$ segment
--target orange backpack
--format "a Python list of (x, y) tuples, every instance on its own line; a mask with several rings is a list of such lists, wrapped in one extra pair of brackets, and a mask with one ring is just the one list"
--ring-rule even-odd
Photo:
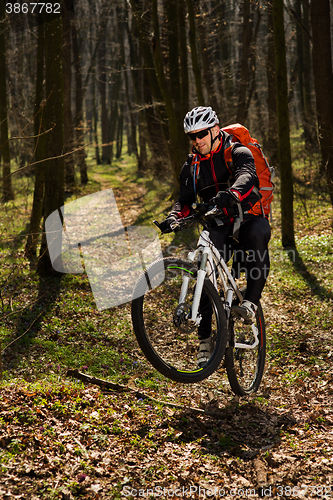
[(239, 142), (248, 148), (253, 155), (257, 174), (259, 181), (259, 191), (261, 195), (261, 199), (247, 212), (256, 215), (261, 215), (268, 216), (271, 211), (270, 205), (273, 199), (273, 195), (274, 185), (272, 181), (274, 174), (274, 167), (271, 167), (263, 153), (260, 145), (256, 139), (252, 138), (247, 128), (240, 124), (236, 123), (221, 129), (231, 136), (225, 147), (224, 155), (226, 164), (231, 174), (234, 175), (233, 169), (231, 152), (233, 143)]

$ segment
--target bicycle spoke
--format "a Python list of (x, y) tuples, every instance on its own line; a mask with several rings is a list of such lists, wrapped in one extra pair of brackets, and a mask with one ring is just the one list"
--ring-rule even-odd
[[(218, 294), (210, 282), (205, 282), (199, 308), (199, 317), (197, 323), (191, 322), (193, 296), (196, 283), (196, 270), (191, 270), (191, 263), (174, 262), (170, 260), (166, 263), (164, 280), (159, 286), (147, 292), (141, 300), (133, 301), (134, 306), (133, 321), (135, 332), (140, 345), (150, 362), (160, 371), (170, 378), (185, 382), (192, 382), (204, 379), (216, 369), (223, 356), (226, 339), (226, 330), (224, 322), (224, 348), (221, 338), (222, 325), (220, 316), (224, 314)], [(199, 336), (207, 335), (211, 332), (211, 356), (203, 367), (198, 367)], [(188, 281), (187, 294), (184, 294), (183, 279), (185, 275)], [(182, 303), (178, 302), (182, 291)]]

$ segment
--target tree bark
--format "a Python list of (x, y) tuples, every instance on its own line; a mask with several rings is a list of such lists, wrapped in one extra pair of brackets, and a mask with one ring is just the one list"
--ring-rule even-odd
[(144, 71), (143, 80), (143, 94), (145, 109), (145, 118), (147, 126), (147, 131), (149, 139), (149, 144), (152, 155), (150, 162), (153, 168), (154, 173), (158, 178), (166, 175), (165, 173), (167, 168), (166, 161), (168, 157), (168, 152), (164, 142), (161, 141), (162, 133), (162, 129), (160, 121), (155, 111), (153, 104), (153, 99), (146, 70)]
[(53, 271), (47, 244), (45, 229), (45, 220), (53, 211), (58, 210), (64, 205), (64, 159), (63, 155), (64, 142), (63, 121), (64, 123), (63, 96), (62, 32), (62, 17), (58, 14), (53, 16), (49, 15), (45, 24), (45, 77), (47, 102), (45, 107), (46, 117), (46, 125), (47, 129), (52, 128), (52, 131), (46, 135), (46, 152), (48, 160), (44, 162), (45, 182), (44, 211), (44, 228), (42, 238), (38, 268), (38, 274), (51, 274)]
[(265, 140), (265, 151), (267, 151), (271, 164), (275, 166), (278, 162), (278, 139), (277, 128), (278, 130), (277, 119), (276, 87), (277, 83), (276, 78), (275, 54), (274, 39), (273, 16), (272, 4), (268, 3), (268, 27), (267, 50), (266, 68), (267, 82), (267, 98), (268, 120), (268, 131)]
[(96, 82), (95, 67), (92, 74), (92, 93), (93, 115), (93, 128), (94, 134), (95, 150), (96, 160), (97, 166), (101, 164), (98, 141), (98, 114), (96, 102), (96, 85), (95, 80)]
[(3, 201), (7, 202), (14, 199), (14, 194), (11, 179), (11, 162), (8, 131), (7, 102), (7, 86), (6, 79), (7, 75), (6, 52), (6, 44), (5, 21), (6, 14), (5, 11), (5, 1), (0, 1), (0, 18), (2, 25), (0, 33), (0, 76), (0, 120), (1, 126), (0, 130), (1, 136), (1, 144), (3, 167), (2, 173), (3, 181)]
[(283, 0), (273, 0), (273, 17), (274, 35), (277, 91), (277, 108), (278, 130), (278, 144), (279, 162), (281, 181), (281, 220), (282, 242), (283, 247), (295, 247), (294, 229), (293, 208), (293, 183), (290, 140), (288, 102), (288, 89), (284, 25), (283, 6)]
[(75, 146), (80, 149), (76, 152), (77, 160), (80, 172), (81, 184), (86, 185), (88, 181), (87, 166), (85, 160), (85, 152), (83, 146), (84, 142), (83, 135), (83, 94), (84, 96), (82, 81), (82, 72), (80, 56), (78, 45), (78, 39), (75, 21), (72, 24), (72, 38), (75, 74), (75, 87), (76, 91), (75, 96), (76, 96), (75, 103), (75, 117), (74, 121), (75, 125), (75, 135), (76, 137)]
[(215, 6), (217, 13), (217, 28), (221, 50), (223, 86), (223, 94), (222, 98), (223, 108), (223, 115), (226, 123), (230, 123), (234, 118), (234, 100), (235, 100), (233, 79), (232, 64), (230, 50), (230, 25), (227, 10), (226, 0), (215, 0)]
[(187, 48), (186, 31), (186, 17), (185, 0), (179, 0), (178, 3), (179, 34), (179, 43), (180, 47), (179, 51), (180, 63), (180, 77), (181, 81), (180, 88), (180, 92), (181, 112), (183, 119), (189, 109), (189, 87), (188, 64)]
[[(44, 50), (45, 38), (44, 33), (45, 27), (43, 14), (39, 14), (37, 56), (36, 87), (34, 113), (35, 117), (34, 122), (35, 148), (35, 153), (34, 158), (36, 162), (43, 160), (46, 155), (46, 135), (42, 133), (45, 131), (45, 107), (46, 101), (43, 100), (44, 94), (44, 87), (43, 83), (44, 75)], [(38, 240), (40, 232), (40, 224), (42, 216), (44, 189), (44, 175), (45, 163), (38, 163), (35, 166), (35, 179), (33, 203), (30, 220), (29, 232), (25, 249), (26, 255), (31, 258), (36, 256)]]
[[(74, 141), (73, 124), (71, 108), (72, 73), (71, 68), (71, 21), (74, 8), (72, 0), (63, 0), (63, 59), (64, 69), (63, 73), (64, 77), (64, 123), (65, 153), (74, 150)], [(65, 184), (67, 189), (72, 192), (76, 185), (75, 172), (75, 158), (74, 153), (65, 157)]]
[(179, 0), (164, 0), (164, 4), (167, 20), (167, 30), (168, 50), (170, 91), (171, 97), (174, 103), (179, 101), (180, 91), (180, 79), (179, 56), (179, 40), (178, 17), (177, 4)]
[(106, 43), (104, 38), (101, 43), (99, 47), (98, 56), (98, 66), (99, 70), (98, 73), (99, 88), (101, 104), (101, 118), (102, 140), (102, 163), (110, 164), (110, 159), (111, 149), (108, 143), (108, 117), (106, 97), (107, 84), (106, 77)]
[(304, 107), (305, 123), (306, 123), (304, 131), (305, 136), (306, 146), (315, 147), (319, 146), (317, 134), (316, 120), (315, 105), (312, 96), (314, 95), (313, 72), (310, 37), (309, 38), (310, 28), (310, 9), (309, 0), (302, 0), (303, 8), (303, 15), (302, 20), (305, 30), (302, 30), (303, 48), (303, 55), (304, 85), (303, 89)]
[(311, 2), (312, 45), (313, 51), (313, 66), (316, 100), (316, 104), (320, 146), (322, 155), (323, 169), (326, 174), (328, 188), (332, 206), (333, 204), (333, 82), (332, 59), (331, 43), (330, 24), (330, 4), (329, 0), (317, 0)]
[[(124, 28), (126, 28), (129, 46), (129, 64), (131, 69), (130, 73), (132, 82), (132, 87), (130, 91), (130, 84), (127, 71), (124, 71), (125, 88), (125, 92), (128, 105), (131, 135), (132, 148), (136, 158), (139, 172), (143, 171), (143, 166), (140, 158), (137, 140), (137, 121), (138, 113), (135, 109), (134, 104), (141, 106), (142, 102), (139, 95), (139, 73), (144, 71), (144, 69), (140, 67), (140, 55), (137, 42), (138, 38), (136, 23), (133, 16), (131, 27), (129, 27), (128, 23), (124, 23)], [(125, 61), (125, 42), (123, 38), (121, 47), (123, 60)], [(130, 93), (134, 94), (134, 99), (131, 99)]]
[[(164, 59), (162, 55), (157, 4), (157, 0), (152, 0), (152, 20), (154, 36), (153, 43), (153, 55), (148, 42), (147, 35), (148, 30), (144, 20), (145, 14), (138, 2), (134, 0), (130, 0), (133, 14), (135, 18), (140, 39), (140, 46), (144, 61), (144, 66), (147, 72), (151, 89), (155, 102), (163, 102), (167, 117), (169, 136), (170, 139), (167, 144), (169, 155), (171, 162), (174, 181), (174, 189), (173, 196), (176, 197), (179, 185), (179, 175), (181, 167), (181, 163), (178, 159), (186, 156), (188, 151), (188, 146), (187, 141), (182, 129), (182, 122), (177, 121), (177, 117), (175, 111), (164, 71)], [(161, 117), (161, 123), (164, 124), (164, 117)]]
[(206, 4), (202, 4), (201, 9), (200, 16), (197, 23), (198, 31), (199, 35), (203, 75), (209, 104), (216, 112), (219, 116), (220, 112), (216, 92), (216, 88), (214, 78), (215, 63), (212, 52), (212, 48), (211, 44), (208, 39), (209, 29), (209, 23), (208, 16), (206, 16)]
[(191, 51), (192, 65), (195, 81), (196, 90), (197, 94), (197, 104), (202, 106), (205, 104), (202, 83), (201, 76), (201, 72), (198, 58), (196, 40), (196, 32), (195, 15), (193, 3), (193, 0), (186, 0), (187, 2), (189, 21), (190, 28), (189, 33), (189, 39)]
[(170, 150), (174, 179), (174, 190), (173, 195), (174, 199), (178, 195), (179, 181), (179, 174), (181, 169), (181, 165), (179, 161), (179, 156), (184, 157), (188, 150), (182, 128), (182, 124), (178, 121), (167, 84), (164, 71), (160, 40), (158, 15), (157, 6), (157, 0), (152, 0), (152, 15), (155, 40), (154, 55), (154, 60), (156, 73), (168, 116), (170, 136)]
[(246, 115), (246, 94), (248, 86), (249, 78), (249, 71), (248, 62), (250, 57), (250, 53), (252, 38), (252, 28), (250, 12), (250, 0), (244, 0), (243, 5), (243, 13), (242, 36), (242, 53), (240, 65), (240, 75), (239, 82), (238, 93), (237, 116), (236, 121), (241, 123), (245, 123)]

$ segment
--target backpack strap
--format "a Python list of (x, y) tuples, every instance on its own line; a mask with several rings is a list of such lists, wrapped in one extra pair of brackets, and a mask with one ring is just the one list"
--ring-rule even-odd
[(232, 238), (238, 243), (239, 243), (239, 233), (241, 224), (243, 220), (243, 212), (241, 206), (241, 202), (237, 203), (238, 210), (239, 212), (238, 217), (235, 218), (235, 222), (234, 222)]
[(224, 151), (224, 155), (225, 163), (230, 174), (230, 175), (234, 177), (234, 167), (232, 159), (232, 154), (233, 140), (234, 136), (233, 135), (229, 135), (223, 144)]
[(199, 155), (197, 154), (193, 156), (191, 165), (191, 169), (193, 173), (193, 188), (195, 196), (196, 202), (197, 200), (197, 184), (199, 176), (200, 168), (200, 162)]

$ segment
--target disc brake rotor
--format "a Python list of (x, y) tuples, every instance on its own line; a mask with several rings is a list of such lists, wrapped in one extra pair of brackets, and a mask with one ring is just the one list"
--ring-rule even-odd
[(191, 316), (191, 309), (189, 305), (184, 303), (178, 305), (175, 311), (173, 318), (173, 322), (176, 327), (177, 328), (183, 333), (190, 333), (192, 332), (196, 329), (197, 325), (193, 324), (195, 323), (188, 321)]

